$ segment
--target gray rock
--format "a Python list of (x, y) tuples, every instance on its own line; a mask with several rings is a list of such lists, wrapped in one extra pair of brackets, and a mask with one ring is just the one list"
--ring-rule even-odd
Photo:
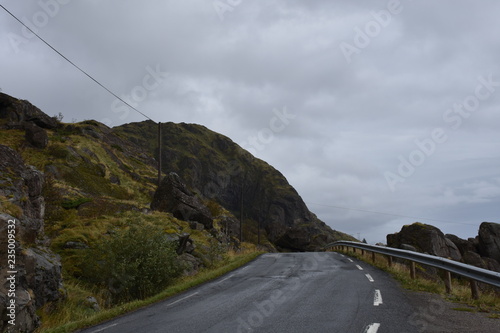
[(184, 267), (184, 271), (183, 274), (187, 276), (191, 276), (196, 274), (199, 270), (199, 269), (203, 267), (202, 260), (188, 253), (184, 253), (178, 257), (179, 260)]
[(467, 252), (470, 251), (475, 252), (477, 251), (472, 238), (470, 238), (466, 240), (460, 238), (455, 235), (450, 234), (446, 234), (445, 237), (451, 241), (453, 242), (460, 252), (462, 256)]
[(484, 222), (480, 225), (478, 239), (479, 243), (478, 246), (479, 252), (481, 256), (488, 257), (500, 262), (500, 224), (494, 223)]
[(43, 149), (47, 147), (49, 140), (48, 136), (46, 131), (40, 127), (32, 123), (26, 123), (25, 128), (25, 137), (28, 143), (37, 148)]
[(401, 248), (402, 244), (406, 244), (415, 247), (418, 252), (427, 253), (433, 255), (456, 260), (461, 260), (461, 254), (459, 250), (453, 242), (445, 237), (441, 230), (433, 226), (420, 223), (413, 223), (415, 224), (402, 226), (403, 227), (399, 233), (387, 235), (387, 243), (389, 247)]
[(3, 93), (0, 93), (0, 118), (7, 119), (13, 123), (21, 124), (24, 122), (31, 122), (42, 128), (49, 129), (56, 129), (59, 125), (56, 119), (47, 115), (29, 102), (25, 100), (20, 100)]
[(203, 224), (206, 229), (213, 229), (213, 217), (208, 209), (192, 192), (188, 190), (186, 186), (180, 179), (178, 175), (174, 173), (171, 173), (163, 179), (155, 194), (151, 205), (151, 209), (171, 213), (177, 218), (186, 221), (194, 221)]
[(98, 302), (96, 298), (92, 296), (87, 296), (89, 297), (86, 297), (84, 304), (88, 307), (95, 311), (95, 312), (99, 312), (101, 310)]
[(205, 229), (203, 224), (196, 222), (190, 222), (189, 225), (192, 230), (196, 230), (201, 231)]
[[(65, 294), (62, 283), (60, 258), (45, 247), (46, 239), (44, 232), (44, 219), (45, 206), (43, 197), (41, 196), (44, 179), (43, 174), (33, 167), (25, 165), (20, 155), (9, 147), (0, 145), (0, 179), (5, 180), (0, 189), (0, 194), (11, 197), (11, 202), (22, 209), (22, 216), (16, 220), (16, 272), (17, 284), (16, 297), (17, 313), (16, 320), (19, 332), (32, 332), (39, 326), (40, 321), (36, 314), (39, 308), (50, 302), (56, 302), (64, 298)], [(0, 283), (0, 331), (4, 332), (7, 327), (7, 310), (5, 306), (7, 292), (5, 283)], [(7, 234), (6, 229), (9, 221), (15, 218), (7, 214), (0, 213), (0, 244), (7, 244)], [(0, 276), (6, 276), (8, 270), (6, 256), (6, 251), (0, 251)]]

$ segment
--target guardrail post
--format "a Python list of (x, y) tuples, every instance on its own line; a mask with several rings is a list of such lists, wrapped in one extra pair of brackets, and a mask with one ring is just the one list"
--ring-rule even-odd
[(372, 252), (372, 262), (375, 262), (376, 254), (375, 252)]
[(444, 279), (446, 291), (447, 294), (451, 294), (452, 290), (452, 286), (451, 273), (449, 271), (445, 271), (445, 281)]
[(472, 280), (471, 278), (470, 282), (472, 297), (475, 300), (479, 299), (479, 290), (478, 285), (476, 280)]
[(361, 249), (361, 254), (364, 255), (364, 251), (365, 250)]
[(416, 266), (415, 262), (411, 261), (410, 264), (410, 273), (411, 279), (416, 279)]
[(393, 258), (392, 256), (388, 256), (387, 260), (388, 258), (388, 266), (391, 267), (392, 267), (393, 263)]
[(353, 252), (355, 255), (356, 251), (356, 248), (354, 246), (353, 248)]

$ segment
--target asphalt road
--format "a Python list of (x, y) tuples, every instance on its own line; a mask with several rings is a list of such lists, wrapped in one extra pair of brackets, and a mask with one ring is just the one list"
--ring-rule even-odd
[(307, 253), (265, 254), (249, 264), (216, 280), (159, 303), (94, 327), (81, 331), (87, 333), (125, 333), (180, 332), (185, 333), (212, 332), (216, 333), (227, 332), (314, 332), (369, 333), (384, 332), (407, 333), (421, 331), (415, 309), (406, 293), (385, 273), (364, 263), (331, 252), (327, 253)]

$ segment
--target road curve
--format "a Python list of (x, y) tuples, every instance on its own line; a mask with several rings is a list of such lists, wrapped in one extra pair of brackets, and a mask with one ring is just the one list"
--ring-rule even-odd
[(413, 319), (415, 310), (404, 292), (387, 274), (362, 262), (332, 252), (326, 253), (281, 253), (265, 254), (249, 264), (211, 282), (159, 303), (82, 331), (86, 333), (135, 333), (172, 332), (187, 333), (212, 332), (216, 333), (227, 332), (316, 332), (369, 333), (386, 332), (411, 333), (420, 331)]

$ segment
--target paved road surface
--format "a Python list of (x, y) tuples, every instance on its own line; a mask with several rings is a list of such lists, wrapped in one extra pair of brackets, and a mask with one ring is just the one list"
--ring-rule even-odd
[(211, 332), (217, 333), (226, 332), (309, 332), (370, 333), (383, 332), (408, 333), (421, 331), (414, 307), (406, 293), (386, 274), (366, 264), (335, 253), (289, 253), (283, 254), (264, 254), (253, 262), (214, 281), (157, 304), (82, 331), (86, 333), (138, 333), (171, 332), (188, 333)]

